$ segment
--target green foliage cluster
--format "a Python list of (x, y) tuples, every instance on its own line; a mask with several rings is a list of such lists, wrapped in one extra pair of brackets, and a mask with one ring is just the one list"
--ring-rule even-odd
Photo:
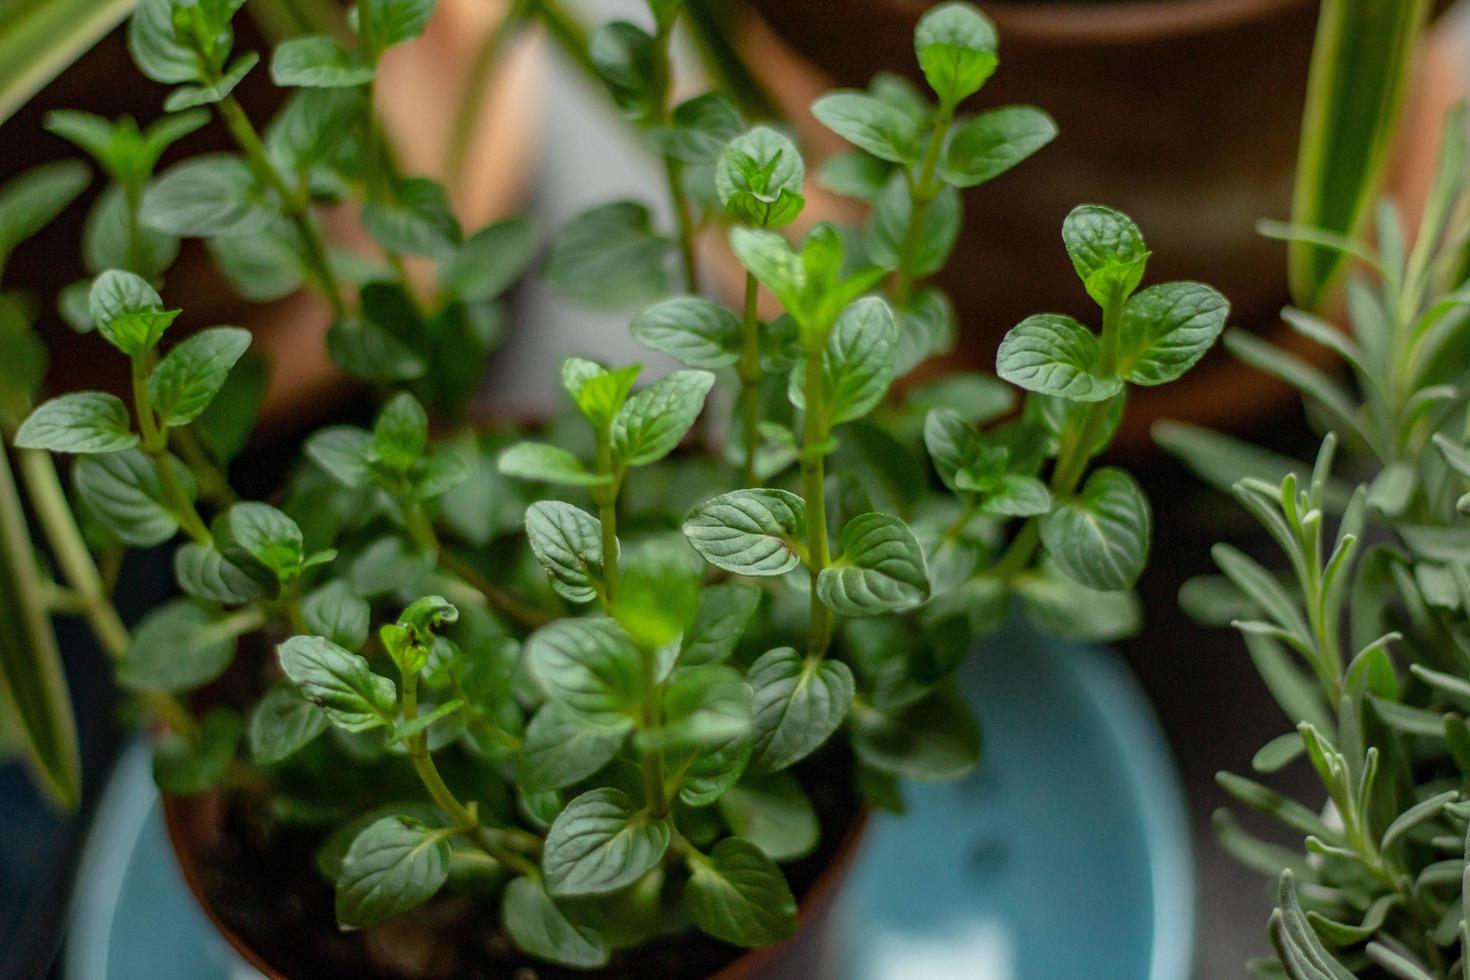
[[(156, 749), (156, 778), (168, 794), (224, 793), (280, 822), (319, 830), (318, 864), (344, 928), (372, 927), (451, 889), (497, 901), (508, 938), (531, 958), (596, 969), (619, 950), (692, 927), (737, 947), (773, 944), (796, 929), (796, 902), (780, 865), (812, 853), (825, 833), (796, 766), (839, 738), (856, 765), (842, 772), (876, 805), (902, 809), (901, 779), (955, 779), (976, 766), (981, 738), (954, 678), (963, 657), (1018, 604), (1038, 627), (1067, 637), (1112, 638), (1131, 632), (1152, 529), (1148, 501), (1126, 471), (1092, 465), (1115, 433), (1129, 386), (1172, 382), (1205, 354), (1225, 325), (1228, 303), (1202, 283), (1143, 284), (1150, 254), (1135, 223), (1109, 207), (1081, 206), (1065, 218), (1061, 243), (1099, 312), (1096, 327), (1056, 313), (1027, 318), (1006, 336), (995, 377), (967, 373), (900, 390), (894, 382), (953, 343), (952, 305), (929, 279), (945, 265), (961, 224), (961, 190), (1001, 176), (1056, 135), (1050, 118), (1029, 106), (963, 110), (999, 63), (994, 28), (969, 4), (942, 4), (919, 21), (914, 50), (930, 93), (894, 76), (819, 99), (813, 113), (856, 148), (823, 168), (823, 182), (872, 206), (863, 228), (810, 225), (795, 243), (781, 231), (803, 217), (807, 171), (795, 142), (777, 126), (752, 125), (718, 92), (670, 104), (669, 47), (682, 4), (650, 0), (651, 29), (620, 21), (593, 30), (583, 54), (661, 159), (676, 226), (666, 233), (644, 201), (614, 201), (575, 218), (549, 245), (545, 277), (578, 301), (633, 310), (632, 336), (683, 366), (640, 387), (641, 367), (567, 358), (559, 372), (571, 409), (531, 432), (482, 431), (464, 424), (464, 408), (500, 331), (499, 296), (532, 261), (537, 235), (517, 219), (464, 235), (438, 183), (401, 173), (373, 112), (376, 67), (384, 51), (419, 35), (433, 0), (358, 0), (352, 40), (303, 36), (277, 46), (268, 71), (292, 96), (262, 133), (231, 92), (258, 61), (234, 50), (231, 20), (242, 0), (143, 0), (128, 33), (138, 67), (173, 89), (166, 120), (147, 129), (72, 112), (49, 124), (93, 156), (112, 181), (89, 220), (85, 251), (94, 276), (61, 297), (68, 323), (97, 333), (131, 364), (131, 398), (90, 390), (38, 401), (45, 360), (25, 306), (8, 294), (0, 311), (0, 395), (5, 431), (60, 573), (53, 583), (23, 549), (33, 603), (14, 612), (80, 611), (116, 660), (118, 680), (168, 726)], [(214, 326), (175, 343), (165, 275), (181, 238), (204, 238), (223, 273), (251, 300), (311, 287), (335, 312), (327, 346), (336, 363), (382, 396), (372, 426), (331, 425), (304, 439), (304, 458), (274, 504), (238, 500), (227, 477), (261, 394), (245, 330)], [(126, 629), (109, 598), (121, 553), (182, 538), (171, 553), (181, 594)], [(56, 212), (85, 181), (65, 166), (0, 195), (0, 254)], [(698, 294), (693, 245), (707, 231), (720, 230), (748, 275), (740, 311)], [(275, 648), (265, 684), (242, 715), (208, 695), (253, 635)], [(189, 159), (154, 174), (162, 150), (214, 114), (239, 150)], [(325, 241), (319, 209), (355, 201), (379, 254), (347, 254)], [(70, 496), (61, 489), (49, 454), (72, 455)], [(409, 257), (434, 268), (432, 289), (405, 275)]]

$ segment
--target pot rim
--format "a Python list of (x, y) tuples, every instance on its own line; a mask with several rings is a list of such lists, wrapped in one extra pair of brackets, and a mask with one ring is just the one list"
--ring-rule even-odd
[[(799, 902), (797, 931), (792, 938), (776, 945), (747, 949), (708, 980), (748, 980), (761, 975), (761, 971), (776, 960), (781, 951), (826, 911), (852, 867), (870, 819), (870, 806), (860, 803), (829, 862), (824, 866)], [(159, 791), (165, 826), (170, 846), (190, 894), (211, 924), (237, 954), (262, 975), (273, 980), (288, 980), (285, 976), (267, 962), (257, 951), (222, 920), (206, 897), (195, 851), (188, 846), (188, 837), (183, 828), (186, 812), (196, 807), (212, 805), (220, 799), (217, 792), (191, 797), (179, 797)]]

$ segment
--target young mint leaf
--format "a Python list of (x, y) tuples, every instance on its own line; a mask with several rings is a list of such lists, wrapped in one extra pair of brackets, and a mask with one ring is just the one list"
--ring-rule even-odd
[(365, 228), (378, 244), (390, 253), (444, 259), (452, 257), (462, 244), (462, 231), (452, 212), (444, 187), (429, 178), (407, 178), (395, 182), (389, 201), (369, 201), (363, 208), (362, 221)]
[(640, 27), (625, 21), (612, 21), (602, 25), (593, 32), (588, 42), (588, 57), (619, 107), (630, 119), (641, 120), (657, 114), (662, 84), (659, 66), (658, 42)]
[(422, 35), (437, 5), (437, 0), (365, 0), (357, 6), (360, 19), (357, 27), (360, 38), (374, 58), (389, 47), (413, 40)]
[(1203, 357), (1223, 330), (1231, 305), (1219, 292), (1204, 284), (1192, 282), (1172, 282), (1152, 286), (1130, 297), (1125, 306), (1120, 326), (1118, 374), (1134, 384), (1159, 385), (1178, 378)]
[(1058, 125), (1045, 112), (1027, 105), (1009, 105), (987, 111), (956, 126), (944, 146), (944, 155), (939, 164), (939, 174), (951, 187), (973, 187), (995, 179), (1056, 138)]
[(744, 267), (772, 292), (787, 310), (796, 313), (802, 310), (808, 280), (801, 258), (784, 238), (776, 232), (739, 227), (730, 231), (730, 244), (736, 256)]
[[(179, 36), (175, 26), (175, 8), (184, 5), (177, 0), (139, 0), (128, 26), (128, 48), (139, 69), (151, 80), (165, 84), (175, 84), (197, 81), (200, 69), (198, 58), (192, 46)], [(230, 39), (227, 14), (224, 24), (215, 24), (216, 35), (208, 39), (215, 43), (223, 43), (228, 50)]]
[(537, 501), (527, 509), (525, 521), (527, 537), (533, 553), (546, 570), (554, 589), (568, 601), (580, 603), (590, 602), (597, 597), (603, 569), (603, 558), (600, 521), (576, 506), (560, 501)]
[(139, 437), (130, 431), (131, 421), (127, 409), (121, 400), (110, 394), (89, 391), (63, 395), (44, 402), (30, 414), (16, 432), (13, 443), (17, 448), (47, 450), (53, 452), (84, 454), (121, 452), (138, 445)]
[(0, 265), (15, 247), (47, 225), (78, 196), (91, 180), (90, 170), (80, 161), (69, 160), (44, 165), (30, 169), (0, 185)]
[(590, 923), (587, 910), (578, 905), (558, 906), (547, 894), (540, 882), (526, 877), (512, 879), (503, 892), (501, 918), (513, 941), (524, 952), (544, 960), (578, 969), (590, 970), (605, 966), (610, 956), (610, 946), (607, 938)]
[(666, 261), (669, 243), (653, 230), (652, 216), (644, 205), (631, 201), (618, 201), (592, 209), (577, 216), (561, 231), (550, 248), (545, 273), (546, 281), (562, 294), (589, 306), (612, 309), (636, 308), (668, 292)]
[(570, 710), (583, 724), (609, 732), (622, 732), (632, 727), (641, 701), (642, 677), (638, 652), (622, 627), (609, 618), (559, 620), (540, 629), (526, 640), (525, 656), (533, 674), (549, 698)]
[(883, 513), (866, 513), (852, 518), (841, 531), (842, 557), (819, 573), (816, 584), (817, 593), (822, 602), (839, 614), (849, 616), (868, 616), (913, 607), (929, 597), (929, 583), (922, 550), (907, 525), (899, 518)]
[(810, 854), (819, 842), (821, 827), (815, 808), (796, 778), (787, 771), (746, 781), (731, 788), (719, 801), (720, 810), (734, 836), (751, 842), (761, 849), (771, 860), (781, 862), (797, 860)]
[(797, 217), (805, 203), (802, 195), (805, 172), (804, 163), (794, 143), (784, 135), (768, 127), (758, 126), (732, 140), (721, 152), (715, 170), (715, 187), (722, 205), (739, 220), (754, 227), (769, 228), (788, 224)]
[[(829, 425), (836, 425), (857, 419), (871, 411), (882, 399), (895, 376), (898, 338), (892, 311), (882, 299), (870, 297), (856, 301), (842, 313), (830, 333), (823, 355), (823, 380)], [(788, 396), (796, 407), (805, 408), (804, 379), (799, 366), (792, 369), (788, 384)]]
[(853, 703), (854, 683), (850, 669), (842, 662), (828, 659), (804, 658), (790, 647), (769, 650), (754, 662), (746, 675), (754, 696), (753, 706), (756, 737), (749, 770), (755, 773), (769, 773), (787, 768), (819, 748), (841, 724)]
[(630, 365), (610, 372), (595, 362), (571, 356), (562, 362), (561, 379), (564, 387), (589, 423), (598, 431), (606, 431), (624, 404), (642, 368), (640, 364)]
[(160, 606), (147, 615), (135, 628), (126, 653), (118, 666), (118, 677), (123, 686), (133, 690), (187, 691), (203, 686), (218, 677), (234, 658), (235, 638), (212, 613), (191, 602), (175, 599)]
[(139, 217), (143, 223), (179, 237), (201, 237), (252, 235), (264, 231), (275, 219), (277, 211), (266, 199), (253, 174), (243, 159), (232, 155), (215, 154), (191, 158), (174, 166), (150, 184), (142, 199)]
[(154, 748), (153, 765), (155, 780), (162, 791), (175, 796), (196, 795), (210, 790), (220, 782), (234, 757), (242, 734), (243, 724), (239, 715), (231, 709), (217, 707), (208, 711), (202, 721), (197, 738), (190, 738), (174, 733), (164, 736)]
[(259, 55), (255, 52), (248, 52), (238, 58), (215, 80), (206, 85), (186, 85), (173, 90), (164, 101), (164, 112), (175, 113), (217, 103), (229, 96), (244, 78), (259, 63)]
[(680, 800), (691, 807), (706, 807), (720, 800), (743, 776), (753, 751), (754, 741), (751, 736), (738, 736), (730, 739), (720, 746), (698, 753), (688, 767), (679, 794)]
[(270, 67), (271, 81), (278, 87), (336, 88), (362, 86), (374, 79), (376, 72), (374, 65), (365, 62), (357, 52), (347, 50), (334, 38), (323, 36), (307, 36), (286, 39), (277, 45), (273, 54)]
[(1119, 378), (1101, 376), (1098, 372), (1100, 353), (1098, 337), (1071, 317), (1055, 314), (1040, 314), (1029, 317), (1008, 332), (1000, 346), (997, 357), (997, 372), (1001, 378), (1028, 390), (1081, 402), (1101, 401), (1115, 395), (1123, 388)]
[(366, 457), (368, 462), (398, 473), (406, 473), (420, 458), (426, 449), (428, 438), (428, 419), (424, 408), (410, 392), (400, 392), (384, 407), (375, 420), (371, 443), (367, 447)]
[(683, 526), (683, 532), (695, 550), (710, 563), (737, 574), (753, 576), (783, 575), (799, 565), (806, 529), (805, 503), (801, 498), (787, 491), (776, 489), (750, 489), (730, 492), (701, 504), (690, 513)]
[(547, 891), (556, 898), (606, 894), (629, 885), (655, 866), (662, 858), (670, 843), (671, 827), (669, 820), (655, 818), (645, 811), (635, 810), (627, 795), (615, 788), (596, 788), (573, 799), (553, 823), (547, 835), (542, 860)]
[(1123, 470), (1107, 467), (1095, 471), (1088, 479), (1080, 495), (1060, 502), (1041, 522), (1042, 539), (1048, 554), (1063, 572), (1086, 587), (1102, 591), (1113, 591), (1131, 588), (1143, 570), (1151, 538), (1151, 518), (1147, 499), (1132, 477)]
[(1116, 292), (1124, 299), (1140, 284), (1149, 255), (1138, 227), (1125, 215), (1113, 209), (1098, 205), (1081, 205), (1071, 211), (1063, 222), (1062, 237), (1068, 254), (1089, 295), (1102, 307), (1113, 300)]
[(952, 2), (933, 7), (917, 23), (914, 38), (915, 52), (926, 79), (943, 104), (952, 107), (979, 90), (998, 66), (998, 40), (994, 26), (980, 11), (968, 3)]
[[(121, 452), (80, 457), (72, 467), (72, 481), (89, 512), (124, 544), (140, 548), (154, 547), (170, 539), (177, 531), (178, 525), (154, 461), (139, 450), (130, 449)], [(193, 481), (185, 466), (169, 455), (159, 463), (172, 466), (185, 488), (192, 488)]]
[(611, 482), (611, 476), (591, 473), (574, 455), (559, 447), (540, 442), (522, 442), (508, 448), (499, 455), (497, 462), (499, 472), (507, 476), (549, 483), (576, 486), (595, 486)]
[(506, 292), (524, 273), (534, 257), (538, 244), (538, 229), (528, 218), (515, 217), (502, 220), (486, 227), (469, 237), (452, 256), (441, 263), (439, 274), (441, 285), (469, 304), (487, 302)]
[[(912, 191), (903, 173), (895, 173), (874, 203), (864, 240), (868, 258), (879, 265), (894, 267), (899, 265), (913, 210)], [(934, 198), (926, 211), (917, 249), (910, 257), (909, 271), (915, 279), (927, 278), (943, 268), (957, 240), (962, 221), (962, 199), (953, 188), (944, 187)]]
[(682, 370), (671, 373), (638, 392), (623, 404), (613, 422), (612, 446), (615, 459), (624, 466), (643, 466), (663, 458), (678, 445), (703, 409), (705, 399), (715, 380), (713, 373), (702, 370)]
[(257, 502), (242, 502), (232, 506), (226, 514), (224, 523), (229, 544), (240, 549), (247, 555), (274, 573), (280, 581), (286, 581), (298, 573), (304, 558), (304, 541), (301, 529), (289, 516), (269, 505)]
[(754, 844), (735, 836), (720, 841), (708, 855), (690, 856), (691, 877), (685, 893), (693, 919), (700, 929), (712, 936), (739, 946), (752, 947), (773, 944), (790, 937), (797, 930), (796, 902), (779, 867)]
[(163, 333), (179, 314), (179, 310), (165, 310), (157, 292), (141, 276), (118, 270), (107, 270), (94, 280), (89, 296), (89, 313), (93, 323), (106, 340), (129, 357), (142, 355), (155, 347)]
[(734, 365), (741, 358), (742, 324), (738, 317), (724, 307), (702, 297), (680, 296), (662, 301), (642, 312), (632, 321), (631, 330), (633, 337), (645, 346), (668, 355), (691, 368), (717, 370)]
[(626, 739), (626, 732), (592, 728), (581, 722), (579, 717), (555, 702), (549, 702), (540, 708), (527, 726), (520, 753), (517, 758), (516, 781), (523, 791), (532, 793), (559, 790), (575, 784), (595, 774), (612, 760)]
[(349, 426), (333, 426), (321, 430), (307, 439), (304, 448), (305, 455), (326, 473), (343, 486), (354, 488), (364, 486), (371, 477), (367, 462), (369, 449), (372, 444), (372, 435), (364, 430)]
[(738, 583), (722, 583), (703, 588), (700, 592), (693, 621), (683, 635), (678, 662), (679, 666), (693, 666), (723, 662), (733, 653), (760, 601), (761, 591), (755, 586)]
[(364, 928), (389, 920), (423, 903), (436, 894), (447, 879), (451, 851), (446, 832), (432, 829), (417, 821), (399, 816), (387, 816), (370, 825), (354, 839), (343, 860), (341, 872), (336, 881), (335, 915), (340, 925), (346, 928)]
[(328, 719), (321, 709), (304, 698), (288, 684), (279, 684), (271, 689), (258, 703), (251, 715), (248, 730), (248, 739), (253, 759), (259, 765), (273, 765), (285, 761), (320, 736), (329, 726)]
[(854, 710), (852, 729), (854, 749), (864, 764), (877, 770), (907, 779), (929, 781), (957, 779), (973, 771), (979, 760), (981, 744), (980, 730), (971, 711), (957, 695), (943, 690), (886, 714), (868, 706)]
[(223, 386), (231, 370), (249, 346), (252, 338), (248, 331), (234, 327), (217, 327), (202, 331), (188, 338), (169, 351), (149, 378), (148, 385), (155, 408), (166, 425), (171, 427), (184, 425), (194, 421), (210, 404)]
[(188, 542), (174, 552), (174, 573), (180, 587), (189, 596), (224, 604), (241, 604), (263, 598), (274, 598), (279, 592), (280, 582), (273, 573), (242, 553), (227, 555), (214, 546)]
[(893, 106), (867, 94), (855, 91), (837, 91), (821, 97), (811, 107), (812, 114), (824, 125), (858, 147), (881, 159), (900, 164), (913, 164), (918, 162), (920, 154), (919, 134), (912, 118)]
[(396, 687), (392, 681), (372, 672), (363, 658), (340, 647), (322, 636), (293, 636), (277, 647), (277, 657), (285, 674), (307, 700), (321, 707), (334, 725), (349, 732), (360, 732), (388, 724), (397, 704)]

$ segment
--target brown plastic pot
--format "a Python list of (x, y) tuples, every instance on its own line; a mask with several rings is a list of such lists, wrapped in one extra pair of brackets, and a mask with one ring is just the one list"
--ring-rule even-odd
[[(838, 980), (838, 920), (832, 915), (835, 897), (850, 871), (861, 844), (869, 816), (867, 809), (858, 809), (828, 864), (800, 898), (797, 935), (781, 944), (747, 951), (713, 976), (713, 980)], [(208, 918), (242, 960), (271, 980), (288, 979), (225, 923), (212, 906), (204, 888), (199, 855), (223, 834), (223, 803), (217, 792), (193, 797), (163, 797), (163, 809), (168, 836), (188, 888)]]
[[(995, 350), (1008, 328), (1032, 312), (1054, 311), (1089, 317), (1095, 315), (1061, 250), (1059, 230), (1065, 214), (1079, 202), (1115, 205), (1139, 221), (1153, 251), (1148, 280), (1198, 279), (1216, 286), (1233, 301), (1233, 323), (1272, 334), (1279, 332), (1278, 310), (1287, 302), (1284, 248), (1255, 234), (1258, 218), (1288, 216), (1308, 68), (1318, 9), (1317, 0), (1121, 0), (1117, 2), (979, 2), (1000, 33), (1001, 66), (976, 101), (978, 107), (1022, 102), (1040, 106), (1058, 121), (1060, 136), (1017, 169), (965, 194), (966, 223), (949, 266), (938, 280), (954, 299), (961, 326), (957, 352), (943, 368), (993, 369)], [(933, 4), (923, 0), (751, 0), (738, 42), (795, 125), (817, 161), (849, 147), (809, 115), (810, 102), (833, 86), (863, 87), (877, 70), (893, 71), (920, 81), (910, 41), (916, 20)], [(1137, 392), (1124, 425), (1123, 445), (1142, 445), (1153, 420), (1170, 416), (1228, 429), (1247, 428), (1295, 399), (1286, 389), (1215, 355), (1181, 383)], [(1463, 88), (1459, 57), (1440, 44), (1421, 60), (1406, 112), (1395, 186), (1420, 197), (1432, 164), (1441, 113)], [(860, 222), (865, 209), (810, 184), (809, 218)], [(1320, 357), (1318, 349), (1295, 344), (1308, 357)]]

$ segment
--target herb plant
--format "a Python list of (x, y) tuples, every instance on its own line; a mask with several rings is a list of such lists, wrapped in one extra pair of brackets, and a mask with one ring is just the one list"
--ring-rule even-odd
[[(545, 276), (581, 302), (634, 309), (632, 336), (684, 366), (640, 386), (642, 367), (566, 358), (559, 372), (572, 412), (512, 432), (465, 425), (465, 407), (498, 331), (497, 297), (530, 261), (535, 234), (515, 220), (463, 236), (440, 185), (399, 173), (372, 108), (379, 56), (423, 30), (431, 0), (359, 0), (355, 44), (301, 37), (275, 49), (271, 78), (297, 91), (263, 134), (230, 92), (257, 60), (233, 50), (230, 20), (240, 1), (144, 0), (130, 26), (131, 50), (146, 75), (174, 86), (168, 120), (147, 130), (69, 112), (51, 125), (98, 160), (114, 183), (93, 218), (87, 254), (97, 275), (62, 298), (69, 323), (97, 332), (133, 366), (130, 399), (94, 390), (37, 401), (44, 357), (19, 303), (5, 306), (4, 427), (59, 575), (56, 583), (7, 535), (8, 568), (23, 570), (32, 612), (81, 611), (115, 660), (118, 680), (160, 721), (155, 776), (169, 795), (213, 793), (273, 828), (311, 829), (341, 927), (371, 928), (452, 889), (497, 908), (508, 940), (531, 958), (591, 970), (621, 951), (693, 927), (734, 946), (770, 945), (795, 931), (797, 903), (782, 868), (844, 829), (820, 825), (810, 793), (825, 779), (901, 810), (900, 779), (954, 779), (975, 767), (981, 742), (954, 675), (976, 639), (999, 628), (1015, 598), (1038, 626), (1062, 635), (1109, 639), (1132, 631), (1152, 526), (1146, 498), (1126, 471), (1092, 465), (1116, 431), (1128, 386), (1173, 381), (1211, 347), (1229, 313), (1224, 297), (1201, 283), (1143, 284), (1149, 253), (1135, 224), (1106, 206), (1079, 206), (1062, 223), (1062, 244), (1099, 313), (1097, 330), (1057, 313), (1023, 320), (1000, 348), (999, 380), (976, 373), (900, 389), (894, 382), (952, 342), (951, 304), (929, 280), (944, 265), (961, 224), (961, 190), (998, 177), (1054, 137), (1052, 121), (1029, 106), (962, 112), (999, 63), (993, 26), (968, 4), (941, 4), (919, 21), (914, 49), (933, 98), (896, 76), (818, 100), (814, 114), (857, 148), (824, 167), (824, 181), (873, 205), (865, 228), (808, 227), (796, 245), (780, 231), (803, 216), (806, 168), (796, 144), (776, 126), (752, 125), (718, 92), (670, 105), (669, 47), (682, 5), (651, 0), (652, 31), (621, 21), (593, 30), (584, 55), (660, 157), (676, 227), (665, 235), (644, 202), (615, 201), (575, 218), (548, 249)], [(382, 396), (370, 427), (332, 425), (304, 439), (304, 459), (274, 503), (236, 499), (227, 470), (245, 438), (250, 392), (237, 389), (250, 335), (216, 326), (172, 344), (165, 272), (180, 237), (205, 237), (219, 266), (252, 299), (309, 286), (333, 308), (332, 358)], [(182, 594), (126, 627), (110, 599), (120, 551), (179, 538), (173, 568)], [(718, 228), (747, 274), (738, 312), (698, 294), (697, 241)], [(203, 105), (227, 127), (241, 152), (187, 160), (153, 176), (161, 147), (204, 120)], [(347, 256), (324, 239), (317, 206), (353, 200), (381, 253)], [(0, 208), (7, 247), (77, 192), (75, 172), (18, 217)], [(432, 264), (433, 288), (405, 274), (409, 257)], [(50, 454), (74, 455), (68, 498)], [(762, 287), (781, 310), (763, 314)]]
[(1185, 427), (1164, 427), (1159, 437), (1207, 478), (1230, 489), (1284, 553), (1287, 571), (1281, 575), (1229, 544), (1217, 544), (1212, 555), (1224, 575), (1190, 582), (1182, 596), (1188, 608), (1210, 622), (1234, 622), (1269, 689), (1294, 727), (1258, 751), (1252, 768), (1269, 775), (1305, 756), (1321, 783), (1321, 795), (1301, 803), (1250, 779), (1222, 772), (1219, 785), (1246, 806), (1264, 812), (1305, 840), (1305, 856), (1254, 836), (1224, 809), (1214, 819), (1228, 851), (1279, 881), (1280, 904), (1268, 928), (1277, 958), (1253, 964), (1257, 975), (1308, 980), (1370, 976), (1446, 980), (1470, 974), (1470, 930), (1463, 910), (1470, 806), (1464, 793), (1470, 768), (1470, 647), (1466, 647), (1470, 584), (1465, 565), (1470, 457), (1467, 451), (1465, 242), (1467, 173), (1463, 110), (1448, 119), (1435, 183), (1412, 247), (1406, 243), (1396, 208), (1386, 202), (1378, 210), (1376, 245), (1363, 244), (1329, 232), (1265, 223), (1264, 232), (1339, 252), (1367, 274), (1348, 285), (1349, 334), (1299, 308), (1283, 312), (1288, 327), (1341, 357), (1353, 378), (1348, 386), (1285, 351), (1247, 334), (1226, 335), (1237, 357), (1302, 389), (1310, 416), (1328, 430), (1312, 467)]

